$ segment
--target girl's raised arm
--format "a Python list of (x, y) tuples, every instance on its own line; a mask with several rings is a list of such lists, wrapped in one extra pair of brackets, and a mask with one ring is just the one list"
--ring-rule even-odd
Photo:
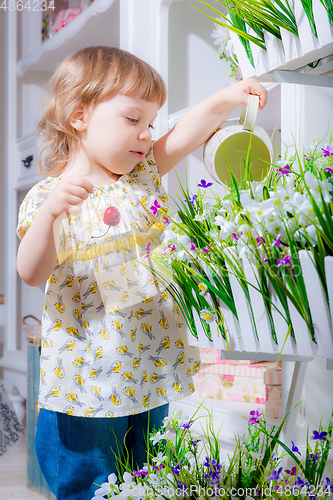
[(47, 198), (38, 210), (32, 224), (23, 238), (19, 246), (17, 258), (17, 269), (20, 276), (23, 281), (30, 286), (37, 286), (43, 284), (50, 276), (56, 264), (57, 260), (58, 244), (62, 218), (68, 216), (69, 210), (73, 214), (78, 214), (82, 211), (80, 205), (93, 191), (93, 186), (90, 181), (82, 177), (66, 177), (53, 189)]
[(256, 79), (247, 79), (236, 83), (217, 92), (195, 106), (183, 115), (174, 127), (164, 136), (157, 140), (154, 146), (154, 153), (161, 177), (166, 174), (188, 155), (202, 145), (221, 125), (233, 109), (238, 106), (243, 106), (247, 104), (248, 95), (251, 94), (259, 95), (259, 108), (263, 109), (267, 101), (267, 91)]

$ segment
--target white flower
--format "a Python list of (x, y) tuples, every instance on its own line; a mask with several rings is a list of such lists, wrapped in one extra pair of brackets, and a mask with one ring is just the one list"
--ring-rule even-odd
[(226, 209), (228, 212), (232, 212), (232, 207), (230, 201), (231, 200), (223, 200), (222, 199), (221, 204), (224, 208), (225, 210), (220, 209), (219, 212), (220, 213), (224, 213)]
[(168, 439), (172, 436), (170, 432), (171, 431), (167, 431), (163, 433), (162, 433), (159, 431), (149, 438), (155, 446), (159, 441)]
[(181, 246), (182, 245), (184, 247), (188, 246), (190, 242), (190, 240), (188, 236), (183, 234), (179, 234), (181, 235), (177, 235), (177, 240)]
[(308, 234), (312, 245), (314, 246), (317, 244), (317, 240), (316, 227), (312, 224), (306, 228), (306, 231)]
[(310, 201), (304, 196), (302, 196), (299, 192), (300, 196), (301, 197), (294, 198), (295, 207), (293, 211), (295, 216), (295, 218), (299, 224), (300, 225), (308, 225), (309, 223), (309, 219), (313, 220), (314, 215), (313, 213), (313, 209)]
[(117, 477), (115, 473), (113, 473), (108, 476), (108, 482), (103, 483), (100, 488), (96, 490), (95, 494), (97, 494), (97, 496), (102, 495), (100, 496), (108, 495), (113, 492), (117, 492), (119, 491), (116, 485), (117, 481), (118, 481)]
[(240, 193), (240, 201), (242, 205), (244, 208), (250, 205), (254, 200), (252, 200), (251, 195), (249, 190), (246, 190)]
[(206, 310), (208, 309), (204, 309), (200, 311), (200, 318), (204, 319), (208, 324), (209, 324), (215, 321), (216, 319), (216, 313), (212, 311)]
[[(233, 223), (229, 221), (225, 221), (224, 224), (221, 224), (221, 231), (220, 229), (219, 237), (220, 239), (225, 240), (233, 233), (237, 232), (237, 226)], [(215, 220), (216, 220), (217, 218), (219, 223), (219, 218), (222, 216), (217, 216)], [(220, 225), (220, 224), (216, 224), (219, 225)]]
[(198, 283), (198, 287), (200, 291), (199, 294), (200, 295), (205, 295), (205, 293), (206, 293), (208, 289), (207, 285), (206, 285), (203, 283)]
[(177, 408), (176, 408), (171, 415), (170, 415), (163, 420), (163, 425), (166, 427), (170, 422), (174, 422), (180, 426), (181, 425), (189, 420), (189, 415), (188, 415), (181, 410), (183, 409)]
[(291, 197), (292, 199), (295, 193), (294, 188), (294, 181), (292, 177), (291, 176), (287, 176), (289, 177), (285, 178), (285, 182), (284, 187), (290, 199)]
[(182, 250), (178, 252), (173, 252), (176, 254), (177, 258), (183, 262), (186, 260), (187, 256), (188, 256), (186, 251), (184, 250)]
[[(220, 50), (220, 53), (224, 53), (229, 58), (237, 65), (238, 65), (233, 44), (230, 38), (228, 30), (219, 24), (214, 22), (215, 27), (211, 35), (214, 40), (214, 44), (219, 46)], [(224, 23), (223, 17), (218, 17), (217, 19)]]
[(217, 226), (223, 226), (228, 222), (226, 218), (224, 216), (220, 215), (219, 215), (215, 217), (215, 221), (214, 221)]
[(164, 242), (167, 243), (173, 243), (177, 241), (177, 236), (175, 232), (168, 228), (164, 232)]
[(157, 456), (152, 459), (153, 462), (156, 463), (161, 463), (165, 461), (168, 457), (161, 452), (159, 452)]
[[(221, 52), (223, 52), (225, 47), (228, 42), (230, 38), (228, 30), (219, 24), (218, 23), (214, 23), (215, 28), (211, 34), (211, 36), (214, 40), (214, 44), (217, 45), (221, 47)], [(217, 20), (223, 22), (223, 18), (218, 16)]]
[(130, 473), (126, 471), (123, 475), (123, 482), (120, 486), (121, 489), (124, 489), (125, 485), (127, 485), (132, 486), (136, 484), (136, 483), (133, 482), (133, 478), (131, 474)]
[(317, 203), (321, 203), (322, 196), (326, 204), (330, 202), (330, 196), (327, 181), (323, 180), (321, 181), (315, 177), (313, 173), (307, 170), (304, 175), (306, 185), (307, 185), (314, 199)]
[(153, 486), (158, 486), (164, 483), (164, 477), (156, 474), (157, 473), (152, 473), (147, 476), (147, 482)]
[(198, 221), (203, 222), (208, 218), (210, 214), (209, 213), (205, 208), (202, 213), (203, 214), (196, 214), (194, 218), (194, 220)]
[(331, 165), (330, 160), (329, 162), (329, 157), (321, 157), (316, 160), (316, 165), (320, 168), (325, 169), (326, 167), (330, 167)]
[(263, 198), (263, 194), (264, 184), (260, 182), (252, 182), (252, 186), (254, 187), (254, 192), (257, 198), (261, 199)]
[(207, 216), (210, 216), (212, 218), (214, 215), (214, 211), (211, 203), (207, 201), (204, 201), (203, 204), (203, 211), (207, 213)]

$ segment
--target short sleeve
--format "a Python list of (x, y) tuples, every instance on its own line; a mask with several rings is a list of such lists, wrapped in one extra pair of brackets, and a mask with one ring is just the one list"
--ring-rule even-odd
[(20, 206), (18, 217), (17, 234), (21, 240), (26, 233), (35, 217), (38, 210), (47, 197), (50, 190), (43, 187), (42, 181), (31, 188), (29, 192), (28, 192)]

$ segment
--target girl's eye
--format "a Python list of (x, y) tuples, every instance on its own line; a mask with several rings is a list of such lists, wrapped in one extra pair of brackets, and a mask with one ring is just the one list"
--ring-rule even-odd
[(130, 118), (132, 117), (127, 117), (127, 120), (134, 124), (139, 122), (139, 121), (138, 119)]
[(154, 130), (154, 126), (153, 125), (149, 125), (149, 128), (152, 130)]

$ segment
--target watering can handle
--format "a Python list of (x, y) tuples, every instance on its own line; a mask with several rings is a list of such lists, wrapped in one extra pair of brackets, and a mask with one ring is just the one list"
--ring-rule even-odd
[(256, 122), (257, 114), (259, 106), (259, 95), (248, 94), (248, 101), (247, 106), (244, 106), (241, 114), (240, 121), (243, 125), (243, 130), (253, 131)]

